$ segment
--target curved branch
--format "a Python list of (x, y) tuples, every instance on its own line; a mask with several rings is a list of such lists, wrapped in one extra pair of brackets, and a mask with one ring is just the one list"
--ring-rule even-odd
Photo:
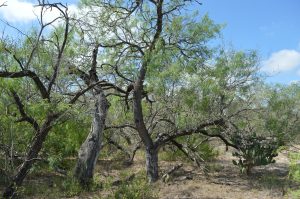
[(73, 98), (69, 101), (69, 104), (73, 104), (77, 101), (79, 97), (83, 95), (87, 92), (92, 89), (96, 86), (102, 83), (104, 81), (100, 81), (96, 82), (90, 85), (86, 88), (82, 90), (77, 92)]
[(221, 139), (225, 144), (234, 148), (238, 149), (239, 148), (235, 145), (231, 143), (223, 136), (219, 133), (213, 134), (209, 134), (206, 128), (210, 126), (225, 126), (225, 122), (222, 118), (220, 119), (209, 122), (204, 123), (195, 128), (180, 130), (182, 131), (178, 131), (174, 134), (169, 135), (165, 134), (161, 134), (157, 139), (155, 142), (155, 145), (160, 146), (165, 144), (176, 138), (188, 135), (199, 133), (209, 137), (217, 137)]
[[(101, 84), (100, 83), (101, 87), (106, 87), (112, 88), (121, 93), (126, 94), (126, 91), (112, 83), (108, 82), (104, 80), (103, 80)], [(104, 89), (106, 88), (102, 88)]]
[(0, 77), (7, 78), (17, 78), (28, 77), (32, 79), (35, 83), (35, 84), (40, 92), (43, 99), (48, 99), (49, 101), (49, 92), (48, 94), (47, 90), (42, 82), (35, 72), (28, 70), (21, 70), (23, 71), (14, 72), (0, 71)]
[(161, 34), (163, 26), (163, 15), (164, 17), (163, 10), (163, 0), (157, 0), (156, 12), (157, 16), (156, 27), (156, 31), (152, 42), (151, 43), (150, 47), (150, 51), (154, 49), (155, 47), (155, 45)]
[(51, 9), (53, 7), (55, 7), (62, 13), (65, 18), (66, 22), (64, 33), (63, 40), (61, 47), (58, 50), (57, 60), (54, 67), (54, 71), (51, 79), (48, 86), (48, 92), (50, 93), (58, 74), (59, 68), (61, 64), (63, 55), (63, 53), (65, 49), (67, 43), (69, 32), (69, 19), (67, 11), (67, 8), (65, 7), (66, 10), (64, 11), (57, 5), (51, 5)]
[(40, 128), (36, 120), (32, 117), (28, 115), (27, 114), (25, 111), (23, 103), (22, 103), (20, 98), (17, 93), (13, 90), (11, 90), (14, 99), (18, 109), (20, 113), (22, 118), (18, 120), (18, 122), (25, 121), (26, 121), (32, 125), (36, 132), (39, 132)]

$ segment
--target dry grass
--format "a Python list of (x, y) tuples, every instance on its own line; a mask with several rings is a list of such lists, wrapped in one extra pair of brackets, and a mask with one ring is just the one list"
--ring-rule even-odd
[[(291, 186), (290, 182), (287, 180), (288, 168), (288, 161), (287, 154), (280, 154), (275, 164), (269, 165), (264, 167), (256, 168), (253, 172), (251, 176), (247, 176), (240, 174), (238, 169), (231, 163), (232, 159), (231, 152), (226, 152), (221, 147), (220, 155), (215, 161), (208, 163), (205, 167), (205, 173), (203, 168), (199, 168), (194, 166), (190, 163), (185, 162), (182, 167), (173, 173), (167, 182), (159, 181), (153, 185), (152, 190), (159, 198), (169, 199), (184, 198), (192, 199), (196, 198), (205, 199), (270, 199), (289, 198), (286, 194), (287, 188)], [(117, 160), (103, 159), (98, 161), (97, 167), (95, 173), (96, 182), (99, 186), (88, 192), (84, 191), (79, 194), (68, 198), (106, 198), (114, 193), (116, 188), (109, 185), (111, 182), (121, 178), (124, 173), (130, 174), (144, 171), (144, 160), (143, 153), (139, 152), (136, 157), (133, 165), (129, 166), (124, 164), (122, 160)], [(27, 194), (25, 198), (65, 198), (62, 193), (57, 194), (60, 190), (58, 185), (64, 178), (54, 173), (42, 174), (30, 176), (25, 183), (26, 189), (30, 184), (30, 188), (34, 188), (33, 192), (24, 192)], [(160, 161), (160, 173), (162, 174), (181, 161), (174, 161), (170, 162), (164, 161)]]
[(185, 164), (174, 176), (172, 180), (167, 183), (159, 182), (159, 198), (170, 199), (183, 198), (219, 199), (271, 199), (288, 198), (288, 196), (284, 196), (289, 185), (287, 178), (288, 170), (288, 166), (287, 157), (282, 153), (277, 159), (277, 163), (264, 167), (256, 168), (253, 172), (251, 176), (247, 176), (240, 174), (238, 169), (230, 162), (232, 161), (231, 152), (222, 152), (219, 158), (213, 162), (212, 162), (207, 165), (208, 172), (204, 173), (202, 169)]

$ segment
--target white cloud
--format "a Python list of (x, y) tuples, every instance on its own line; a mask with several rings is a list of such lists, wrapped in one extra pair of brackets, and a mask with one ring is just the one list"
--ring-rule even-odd
[(19, 22), (17, 21), (27, 22), (36, 19), (36, 17), (34, 14), (34, 8), (33, 4), (28, 2), (16, 0), (9, 0), (11, 1), (7, 2), (6, 3), (7, 6), (3, 7), (0, 8), (0, 12), (4, 20), (11, 22)]
[(289, 85), (295, 84), (299, 84), (300, 82), (299, 80), (293, 80), (289, 82)]
[(282, 72), (289, 71), (299, 66), (300, 66), (300, 52), (295, 50), (284, 49), (277, 52), (273, 53), (272, 54), (268, 59), (263, 61), (262, 64), (262, 71), (273, 74), (276, 73)]
[[(8, 0), (10, 1), (6, 1), (6, 6), (0, 8), (0, 14), (3, 19), (9, 22), (14, 23), (18, 22), (21, 23), (27, 23), (37, 19), (40, 14), (42, 8), (38, 6), (34, 6), (37, 5), (30, 2), (22, 0)], [(60, 12), (56, 9), (48, 9), (44, 14), (44, 21), (47, 22), (51, 21), (57, 17), (60, 16)], [(69, 13), (73, 14), (77, 12), (77, 7), (72, 4), (68, 6), (69, 12)]]

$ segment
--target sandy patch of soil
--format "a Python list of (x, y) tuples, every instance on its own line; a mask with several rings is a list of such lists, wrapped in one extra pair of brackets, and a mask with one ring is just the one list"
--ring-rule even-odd
[[(170, 181), (166, 183), (160, 181), (159, 190), (159, 198), (168, 199), (174, 199), (178, 198), (192, 199), (196, 198), (205, 199), (269, 199), (290, 198), (286, 194), (288, 188), (294, 186), (287, 180), (288, 168), (288, 163), (287, 153), (281, 153), (276, 159), (276, 163), (267, 166), (255, 168), (250, 176), (240, 174), (239, 169), (231, 163), (233, 158), (230, 151), (226, 152), (224, 150), (220, 150), (221, 152), (220, 156), (214, 161), (206, 165), (206, 172), (200, 168), (185, 164), (182, 168), (175, 172)], [(161, 162), (161, 168), (170, 167), (170, 163)]]

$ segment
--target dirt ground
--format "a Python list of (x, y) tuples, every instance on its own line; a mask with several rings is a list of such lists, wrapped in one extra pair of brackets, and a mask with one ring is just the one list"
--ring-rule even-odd
[[(289, 161), (287, 155), (288, 153), (284, 151), (276, 158), (276, 163), (261, 167), (255, 168), (250, 177), (240, 173), (238, 168), (232, 164), (232, 151), (225, 151), (225, 147), (219, 147), (220, 155), (216, 160), (209, 163), (203, 168), (197, 167), (190, 163), (183, 163), (183, 166), (177, 170), (168, 178), (166, 183), (162, 179), (154, 185), (153, 192), (158, 193), (158, 197), (164, 199), (247, 199), (270, 199), (293, 198), (287, 193), (290, 188), (296, 187), (287, 179)], [(160, 161), (161, 176), (171, 168), (182, 163), (181, 161), (165, 162), (167, 161)], [(144, 160), (138, 156), (134, 163), (129, 170), (136, 172), (144, 168)], [(106, 170), (106, 175), (112, 175), (115, 173), (114, 169), (101, 167), (100, 170)]]
[(163, 184), (162, 181), (159, 190), (159, 198), (170, 199), (192, 199), (196, 198), (203, 199), (269, 199), (290, 198), (290, 196), (286, 195), (288, 187), (292, 186), (287, 179), (288, 169), (288, 159), (286, 154), (282, 153), (276, 159), (276, 163), (271, 165), (254, 169), (250, 177), (240, 174), (239, 169), (232, 164), (232, 159), (231, 152), (225, 152), (223, 151), (217, 160), (208, 164), (206, 173), (201, 169), (189, 165), (185, 165), (179, 170), (175, 174), (172, 180), (168, 183)]
[[(173, 161), (164, 161), (160, 160), (160, 172), (161, 176), (171, 168), (182, 163), (184, 165), (174, 172), (168, 177), (160, 180), (152, 186), (152, 190), (159, 198), (166, 199), (256, 199), (271, 199), (292, 198), (288, 193), (289, 188), (298, 188), (287, 179), (289, 162), (287, 157), (288, 153), (284, 151), (276, 158), (276, 163), (254, 169), (251, 176), (242, 175), (237, 167), (232, 164), (232, 151), (225, 151), (225, 147), (219, 147), (220, 154), (216, 160), (208, 163), (201, 168), (194, 166), (191, 162)], [(122, 172), (133, 173), (137, 173), (144, 170), (145, 161), (142, 155), (137, 155), (133, 165), (116, 164), (116, 162), (111, 160), (98, 160), (95, 176), (101, 181), (106, 181), (109, 177), (113, 181), (119, 179)], [(34, 180), (39, 180), (38, 184), (44, 183), (44, 189), (49, 188), (49, 195), (36, 195), (36, 193), (32, 196), (23, 198), (56, 198), (51, 196), (51, 189), (47, 183), (54, 176), (36, 176), (36, 178), (29, 177), (26, 183), (30, 184), (34, 184)], [(104, 198), (112, 192), (100, 188), (92, 192), (85, 192), (77, 196), (69, 197), (75, 199)], [(36, 186), (35, 190), (39, 189)]]

